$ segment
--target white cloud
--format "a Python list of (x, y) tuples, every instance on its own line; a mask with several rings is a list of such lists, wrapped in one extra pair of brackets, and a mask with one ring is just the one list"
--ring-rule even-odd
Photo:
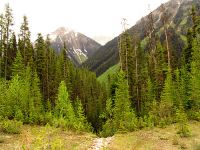
[(29, 22), (30, 29), (32, 33), (34, 39), (39, 31), (44, 34), (50, 33), (60, 26), (64, 26), (69, 27), (75, 30), (83, 33), (91, 37), (104, 35), (105, 36), (113, 37), (117, 35), (121, 32), (122, 28), (120, 23), (122, 18), (127, 18), (129, 25), (132, 26), (143, 16), (147, 15), (148, 11), (148, 5), (150, 5), (152, 10), (159, 6), (163, 2), (165, 2), (169, 0), (0, 0), (0, 12), (3, 12), (4, 5), (9, 2), (13, 11), (14, 18), (15, 22), (15, 30), (19, 30), (23, 15), (27, 15)]

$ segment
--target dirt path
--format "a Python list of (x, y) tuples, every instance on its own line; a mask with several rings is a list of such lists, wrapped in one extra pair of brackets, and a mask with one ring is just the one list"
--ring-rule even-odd
[(111, 142), (112, 138), (113, 137), (109, 137), (105, 138), (97, 138), (95, 139), (91, 148), (88, 149), (90, 150), (100, 150), (107, 147), (110, 142)]

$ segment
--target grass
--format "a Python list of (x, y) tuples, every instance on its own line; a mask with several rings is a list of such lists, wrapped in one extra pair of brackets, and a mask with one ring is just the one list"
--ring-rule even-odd
[[(39, 149), (48, 149), (57, 150), (55, 149), (64, 150), (85, 150), (91, 148), (94, 143), (96, 136), (90, 133), (79, 133), (71, 131), (64, 131), (58, 128), (54, 128), (49, 126), (37, 126), (23, 125), (21, 134), (11, 134), (0, 132), (0, 150), (9, 149), (7, 150), (14, 149), (28, 149), (32, 150)], [(129, 133), (119, 134), (119, 133), (113, 136), (111, 141), (108, 146), (102, 149), (113, 150), (133, 150), (131, 149), (138, 150), (177, 150), (181, 149), (196, 150), (200, 150), (200, 122), (190, 122), (189, 126), (191, 131), (191, 136), (186, 138), (181, 138), (177, 133), (177, 126), (176, 124), (165, 127), (167, 128), (162, 128), (144, 129)]]
[(107, 83), (108, 77), (108, 75), (112, 75), (112, 74), (116, 73), (119, 68), (119, 64), (117, 64), (111, 67), (105, 72), (100, 76), (98, 77), (98, 81)]
[(96, 136), (92, 134), (88, 133), (78, 133), (70, 131), (64, 131), (58, 128), (54, 128), (49, 126), (41, 127), (43, 126), (32, 126), (26, 125), (25, 127), (24, 125), (21, 134), (8, 134), (1, 132), (0, 133), (0, 138), (1, 140), (0, 145), (0, 149), (4, 150), (5, 149), (33, 149), (49, 149), (70, 150), (78, 150), (90, 148), (93, 143), (93, 141)]
[(189, 18), (186, 17), (181, 21), (180, 25), (182, 26), (186, 24), (187, 23), (187, 19)]
[(187, 43), (187, 37), (183, 35), (180, 35), (181, 39), (185, 42), (183, 43)]
[(167, 127), (163, 129), (159, 128), (156, 128), (149, 130), (146, 129), (130, 133), (124, 134), (116, 134), (107, 149), (112, 150), (119, 150), (123, 149), (130, 150), (134, 149), (135, 150), (177, 150), (179, 149), (200, 150), (200, 122), (190, 122), (190, 127), (192, 135), (189, 137), (185, 138), (181, 138), (181, 137), (177, 135), (177, 125), (172, 125)]

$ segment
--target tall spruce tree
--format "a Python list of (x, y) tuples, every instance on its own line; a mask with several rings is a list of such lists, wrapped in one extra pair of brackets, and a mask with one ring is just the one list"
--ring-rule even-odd
[(75, 116), (73, 108), (71, 102), (69, 98), (69, 96), (66, 86), (67, 85), (63, 82), (65, 81), (62, 81), (59, 86), (58, 91), (58, 97), (57, 97), (55, 109), (56, 115), (58, 118), (62, 118), (66, 119), (66, 121), (70, 124), (72, 124), (75, 119)]
[(161, 118), (165, 120), (165, 119), (168, 120), (168, 123), (170, 123), (169, 120), (167, 119), (171, 119), (173, 112), (173, 104), (175, 100), (175, 92), (174, 85), (172, 80), (172, 76), (170, 71), (168, 71), (163, 90), (161, 94), (161, 98), (160, 105), (159, 114)]
[(4, 21), (5, 25), (5, 43), (6, 41), (5, 46), (6, 44), (4, 51), (4, 78), (7, 79), (8, 75), (8, 58), (9, 44), (11, 29), (12, 24), (13, 26), (13, 21), (12, 10), (9, 5), (10, 4), (6, 4), (5, 9)]
[(35, 44), (36, 58), (35, 57), (36, 69), (38, 74), (39, 80), (40, 78), (41, 84), (42, 94), (45, 95), (46, 86), (45, 82), (46, 84), (46, 71), (45, 73), (46, 67), (46, 57), (45, 53), (46, 51), (45, 46), (45, 42), (42, 35), (39, 32), (38, 37)]
[(22, 77), (24, 72), (25, 68), (22, 58), (20, 51), (18, 49), (17, 54), (16, 58), (15, 58), (13, 63), (12, 66), (12, 76), (20, 75), (18, 76)]
[(20, 28), (19, 40), (18, 45), (20, 51), (23, 59), (23, 62), (27, 67), (28, 63), (30, 63), (31, 59), (33, 59), (34, 53), (30, 38), (31, 32), (30, 34), (28, 23), (27, 17), (25, 15), (23, 18), (23, 22)]
[(77, 98), (75, 104), (75, 109), (76, 123), (75, 122), (76, 129), (80, 130), (84, 130), (87, 131), (91, 130), (91, 128), (88, 122), (87, 123), (87, 118), (85, 116), (84, 110), (81, 102), (79, 98)]
[(194, 39), (193, 50), (192, 58), (191, 69), (191, 95), (192, 105), (192, 109), (195, 111), (199, 111), (200, 109), (200, 73), (199, 69), (200, 63), (200, 51), (199, 46), (200, 38), (196, 38)]
[(45, 112), (43, 104), (41, 92), (39, 86), (40, 88), (40, 81), (39, 79), (36, 71), (34, 71), (32, 76), (31, 83), (31, 96), (34, 110), (35, 111), (31, 113), (33, 113), (37, 116), (35, 116), (35, 121), (38, 123), (43, 119), (44, 113)]
[(16, 57), (17, 51), (17, 43), (15, 33), (12, 33), (12, 34), (9, 44), (9, 48), (7, 54), (8, 58), (7, 63), (8, 67), (7, 70), (8, 78), (9, 80), (12, 74), (12, 68), (11, 70), (14, 61)]
[(5, 38), (4, 40), (5, 29), (4, 16), (3, 14), (0, 14), (0, 78), (2, 76), (3, 68), (3, 58), (4, 46), (5, 44), (4, 45), (5, 41), (4, 43)]

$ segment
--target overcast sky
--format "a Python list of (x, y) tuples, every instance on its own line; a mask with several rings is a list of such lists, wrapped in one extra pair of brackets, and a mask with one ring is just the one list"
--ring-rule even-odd
[(8, 2), (13, 10), (14, 21), (15, 25), (14, 28), (17, 33), (21, 24), (23, 15), (27, 16), (29, 21), (29, 25), (32, 35), (32, 39), (36, 38), (37, 33), (41, 32), (44, 35), (52, 32), (61, 26), (68, 27), (74, 30), (82, 33), (92, 38), (97, 38), (102, 36), (112, 38), (118, 35), (122, 31), (121, 22), (122, 17), (128, 20), (129, 27), (133, 26), (139, 19), (149, 13), (149, 5), (151, 10), (157, 8), (160, 4), (169, 1), (167, 0), (0, 0), (0, 14), (4, 11), (5, 4)]

